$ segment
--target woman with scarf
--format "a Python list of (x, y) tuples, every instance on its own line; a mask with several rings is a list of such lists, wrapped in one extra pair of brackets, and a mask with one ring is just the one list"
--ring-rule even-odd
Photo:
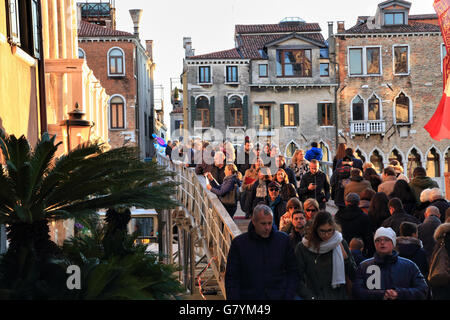
[(325, 211), (320, 211), (316, 215), (311, 226), (302, 241), (297, 247), (295, 252), (299, 267), (300, 283), (298, 294), (302, 299), (311, 300), (341, 300), (350, 298), (347, 293), (351, 291), (345, 286), (349, 284), (349, 279), (353, 279), (357, 268), (356, 264), (346, 242), (343, 238), (341, 233), (337, 230), (337, 226), (331, 214)]

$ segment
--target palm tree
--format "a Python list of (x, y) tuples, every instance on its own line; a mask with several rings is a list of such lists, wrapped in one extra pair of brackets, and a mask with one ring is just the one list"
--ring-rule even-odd
[[(48, 224), (51, 220), (85, 217), (96, 213), (99, 209), (119, 206), (161, 209), (173, 207), (177, 202), (170, 196), (174, 193), (175, 183), (168, 180), (170, 174), (153, 162), (145, 163), (139, 160), (137, 149), (132, 147), (123, 147), (105, 151), (100, 143), (87, 143), (55, 160), (55, 153), (59, 144), (55, 144), (55, 137), (44, 134), (33, 151), (24, 135), (18, 138), (0, 133), (0, 145), (4, 165), (0, 174), (0, 224), (7, 225), (7, 235), (10, 245), (8, 251), (2, 259), (0, 273), (7, 287), (14, 286), (13, 281), (23, 281), (30, 278), (30, 266), (36, 264), (41, 266), (54, 259), (64, 259), (60, 249), (50, 240)], [(35, 281), (39, 274), (31, 277)]]

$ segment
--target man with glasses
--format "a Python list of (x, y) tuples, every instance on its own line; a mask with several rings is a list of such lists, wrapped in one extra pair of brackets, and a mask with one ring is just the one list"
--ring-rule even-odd
[(319, 209), (326, 209), (326, 203), (330, 197), (330, 183), (327, 175), (319, 170), (319, 162), (315, 159), (311, 159), (309, 166), (309, 171), (303, 176), (298, 192), (300, 199), (304, 201), (306, 199), (311, 198), (316, 199), (319, 204)]
[(388, 228), (380, 227), (376, 232), (374, 238), (375, 247), (376, 251), (373, 258), (367, 259), (360, 264), (353, 284), (353, 296), (358, 299), (389, 300), (421, 300), (426, 299), (428, 291), (428, 286), (424, 277), (415, 263), (410, 260), (400, 257), (394, 249), (396, 242), (396, 234), (392, 228)]
[(271, 181), (268, 186), (268, 195), (265, 202), (271, 209), (273, 213), (274, 217), (274, 223), (279, 231), (281, 217), (285, 214), (286, 210), (286, 201), (283, 201), (280, 195), (281, 185), (275, 181)]

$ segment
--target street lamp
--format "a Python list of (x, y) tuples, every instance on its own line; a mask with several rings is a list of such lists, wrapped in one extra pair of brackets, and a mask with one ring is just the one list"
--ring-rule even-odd
[(91, 129), (94, 125), (94, 122), (82, 119), (85, 114), (83, 111), (79, 110), (79, 106), (78, 103), (75, 103), (75, 109), (68, 113), (69, 119), (61, 121), (60, 124), (62, 130), (65, 152), (67, 153), (74, 149), (81, 144), (90, 140)]

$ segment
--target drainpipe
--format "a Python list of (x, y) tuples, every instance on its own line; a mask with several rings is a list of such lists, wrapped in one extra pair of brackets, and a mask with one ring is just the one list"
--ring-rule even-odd
[(336, 42), (335, 37), (333, 33), (333, 22), (329, 20), (328, 24), (328, 28), (329, 38), (328, 36), (329, 47), (330, 61), (334, 66), (335, 73), (335, 77), (337, 81), (337, 86), (334, 93), (335, 107), (333, 112), (333, 116), (335, 124), (335, 153), (337, 152), (338, 144), (338, 136), (339, 138), (338, 131), (338, 111), (337, 113), (338, 105), (337, 92), (339, 91), (340, 85), (339, 63), (337, 61)]
[(41, 27), (39, 28), (40, 36), (39, 44), (40, 50), (40, 56), (38, 60), (38, 68), (39, 90), (39, 108), (40, 134), (41, 136), (48, 131), (47, 124), (46, 101), (45, 77), (44, 60), (44, 51), (42, 29), (42, 18), (41, 1), (36, 2), (38, 5), (39, 23)]

